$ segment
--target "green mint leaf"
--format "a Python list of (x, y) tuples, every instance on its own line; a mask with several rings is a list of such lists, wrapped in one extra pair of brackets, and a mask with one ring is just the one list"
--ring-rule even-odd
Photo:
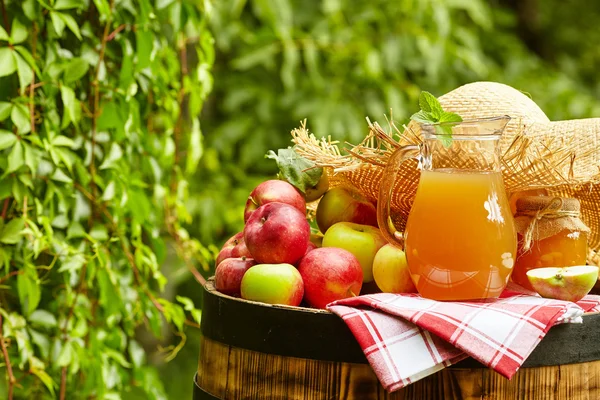
[(429, 100), (428, 102), (428, 97), (432, 96), (429, 92), (423, 91), (420, 93), (419, 100), (419, 105), (422, 111), (429, 113), (432, 109), (431, 108)]
[(439, 102), (435, 97), (435, 96), (430, 93), (426, 91), (422, 91), (419, 97), (419, 106), (423, 111), (434, 114), (442, 111), (442, 107)]
[(444, 146), (444, 147), (449, 148), (451, 145), (453, 140), (451, 135), (442, 135), (438, 136), (438, 137), (440, 141), (441, 141)]
[(430, 113), (435, 116), (439, 116), (443, 111), (441, 106), (437, 98), (430, 93), (426, 91), (422, 91), (419, 97), (419, 105), (422, 110)]
[(450, 147), (452, 143), (452, 126), (448, 125), (444, 126), (445, 125), (436, 125), (435, 127), (436, 133), (438, 136), (438, 138), (446, 148)]
[(463, 120), (461, 116), (455, 113), (443, 111), (439, 119), (439, 122), (462, 122)]
[(420, 123), (434, 123), (437, 121), (427, 112), (422, 110), (410, 116), (410, 119)]
[[(458, 114), (444, 111), (437, 98), (427, 91), (422, 91), (419, 97), (419, 105), (422, 109), (411, 116), (411, 120), (421, 123), (428, 124), (462, 122), (462, 118)], [(435, 128), (436, 134), (445, 147), (450, 147), (452, 142), (452, 124), (446, 125), (436, 125)]]
[(437, 122), (440, 122), (440, 120), (444, 112), (441, 108), (439, 109), (433, 109), (430, 114), (431, 114), (432, 118)]
[(269, 151), (265, 157), (276, 161), (280, 172), (280, 176), (298, 189), (304, 194), (308, 188), (314, 187), (319, 181), (324, 169), (315, 167), (314, 163), (300, 156), (291, 148), (285, 149), (278, 149), (277, 154), (273, 151)]

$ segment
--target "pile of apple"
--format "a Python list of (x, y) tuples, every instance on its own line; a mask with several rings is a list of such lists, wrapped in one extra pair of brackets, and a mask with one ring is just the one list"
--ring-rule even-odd
[[(377, 215), (375, 206), (358, 192), (350, 187), (335, 187), (329, 190), (327, 184), (316, 185), (316, 190), (301, 192), (288, 182), (281, 180), (268, 180), (257, 186), (251, 193), (246, 204), (244, 215), (245, 227), (225, 243), (218, 256), (215, 274), (215, 285), (217, 290), (225, 294), (253, 301), (294, 306), (303, 305), (316, 308), (323, 308), (332, 301), (359, 295), (365, 284), (375, 281), (379, 290), (396, 293), (416, 291), (408, 273), (404, 252), (388, 244), (377, 227)], [(315, 201), (322, 196), (316, 211), (316, 220), (320, 233), (312, 234), (307, 217), (306, 201)], [(327, 180), (324, 173), (322, 180)]]

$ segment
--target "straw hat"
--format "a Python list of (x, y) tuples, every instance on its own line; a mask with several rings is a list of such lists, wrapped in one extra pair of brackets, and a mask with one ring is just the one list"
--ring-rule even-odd
[[(600, 118), (565, 121), (550, 121), (541, 109), (525, 94), (507, 85), (491, 82), (474, 82), (460, 87), (438, 98), (445, 110), (457, 113), (465, 119), (473, 119), (507, 115), (512, 118), (505, 130), (500, 143), (502, 158), (502, 169), (506, 190), (514, 199), (524, 192), (576, 198), (581, 202), (581, 218), (590, 228), (588, 261), (595, 264), (600, 263)], [(357, 146), (347, 145), (348, 155), (342, 155), (337, 142), (324, 139), (319, 140), (307, 131), (304, 125), (291, 132), (299, 154), (329, 169), (331, 185), (350, 184), (357, 188), (373, 201), (377, 200), (382, 173), (388, 158), (398, 146), (420, 142), (420, 125), (412, 121), (403, 129), (398, 129), (393, 122), (388, 122), (389, 129), (385, 130), (377, 123), (369, 123), (370, 132), (363, 142)], [(395, 185), (391, 208), (393, 217), (398, 226), (402, 228), (406, 221), (418, 183), (419, 175), (416, 162), (409, 161), (404, 164), (400, 171)]]

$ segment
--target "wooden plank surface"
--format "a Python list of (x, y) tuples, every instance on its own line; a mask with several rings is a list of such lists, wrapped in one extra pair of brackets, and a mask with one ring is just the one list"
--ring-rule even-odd
[(381, 386), (369, 365), (365, 364), (312, 360), (262, 353), (233, 347), (202, 337), (197, 382), (202, 389), (220, 399), (327, 400), (450, 400), (454, 399), (479, 400), (593, 400), (600, 399), (600, 361), (574, 364), (521, 369), (510, 381), (489, 369), (483, 368), (448, 368), (391, 394), (387, 393)]

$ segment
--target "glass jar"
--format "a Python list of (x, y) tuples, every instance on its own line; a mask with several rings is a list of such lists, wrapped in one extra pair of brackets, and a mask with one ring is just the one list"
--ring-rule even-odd
[(589, 229), (580, 219), (580, 204), (578, 199), (540, 196), (527, 196), (517, 199), (515, 220), (518, 242), (517, 256), (513, 272), (511, 277), (512, 281), (530, 290), (534, 290), (526, 276), (527, 271), (535, 268), (546, 267), (558, 267), (580, 265), (585, 265), (588, 251), (587, 244)]
[[(484, 119), (421, 125), (422, 144), (399, 147), (390, 157), (382, 179), (378, 205), (378, 219), (380, 228), (388, 241), (405, 250), (408, 267), (414, 284), (421, 296), (431, 299), (445, 301), (455, 301), (496, 298), (501, 294), (508, 282), (514, 263), (517, 241), (514, 223), (501, 172), (499, 145), (501, 135), (510, 117), (495, 117)], [(420, 179), (404, 232), (399, 231), (392, 218), (391, 209), (401, 165), (405, 160), (417, 158), (421, 165)], [(453, 135), (448, 138), (448, 131)]]

